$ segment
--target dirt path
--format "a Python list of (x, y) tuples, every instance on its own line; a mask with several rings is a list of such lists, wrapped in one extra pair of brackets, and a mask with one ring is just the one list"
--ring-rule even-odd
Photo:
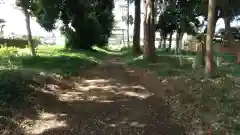
[(39, 103), (43, 108), (40, 117), (33, 119), (26, 120), (24, 123), (29, 134), (50, 135), (184, 135), (184, 128), (171, 122), (170, 108), (169, 105), (165, 104), (161, 97), (162, 95), (162, 89), (157, 80), (147, 76), (145, 76), (139, 71), (134, 71), (124, 66), (124, 64), (113, 58), (112, 60), (108, 60), (98, 67), (88, 70), (79, 77), (63, 81), (61, 88), (57, 88), (53, 85), (48, 86), (51, 91), (47, 96), (39, 97)]

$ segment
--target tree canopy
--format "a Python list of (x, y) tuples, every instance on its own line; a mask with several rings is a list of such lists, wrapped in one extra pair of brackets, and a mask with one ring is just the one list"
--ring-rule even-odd
[(114, 7), (114, 0), (105, 0), (87, 1), (63, 0), (20, 0), (20, 6), (22, 7), (27, 5), (28, 9), (31, 13), (32, 16), (36, 17), (38, 23), (44, 28), (48, 31), (52, 31), (55, 27), (56, 22), (59, 20), (63, 23), (63, 27), (61, 29), (62, 33), (67, 37), (66, 46), (70, 48), (81, 49), (90, 49), (94, 45), (102, 46), (106, 45), (108, 41), (108, 37), (110, 36), (114, 23), (114, 17), (112, 11)]

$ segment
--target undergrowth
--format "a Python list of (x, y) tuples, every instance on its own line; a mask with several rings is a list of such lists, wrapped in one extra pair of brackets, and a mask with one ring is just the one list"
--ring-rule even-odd
[(186, 52), (184, 56), (179, 55), (175, 55), (171, 52), (167, 53), (161, 51), (157, 51), (158, 58), (156, 63), (150, 63), (144, 60), (142, 56), (134, 58), (128, 52), (124, 54), (124, 58), (128, 65), (132, 67), (147, 69), (158, 75), (159, 83), (163, 82), (171, 86), (173, 90), (172, 92), (168, 93), (168, 96), (164, 98), (171, 106), (172, 110), (172, 114), (173, 120), (181, 125), (185, 126), (189, 135), (202, 134), (227, 134), (236, 135), (240, 134), (240, 120), (238, 115), (240, 108), (239, 103), (240, 93), (239, 88), (240, 82), (239, 77), (240, 73), (239, 66), (235, 62), (235, 57), (228, 55), (221, 54), (217, 54), (217, 56), (221, 55), (221, 56), (227, 63), (220, 66), (215, 69), (217, 76), (214, 78), (209, 79), (205, 79), (204, 74), (204, 68), (192, 69), (192, 61), (188, 59), (196, 55), (189, 55)]
[(0, 117), (0, 135), (15, 135), (24, 134), (24, 128), (21, 124), (21, 121), (27, 118), (38, 117), (39, 113), (42, 111), (41, 106), (35, 99), (40, 98), (45, 99), (46, 93), (42, 90), (47, 90), (46, 87), (47, 84), (52, 83), (58, 85), (58, 77), (62, 78), (67, 77), (79, 76), (84, 69), (90, 68), (98, 64), (107, 56), (107, 52), (99, 51), (67, 50), (60, 46), (41, 46), (36, 48), (37, 56), (32, 58), (29, 48), (21, 49), (13, 47), (6, 47), (2, 46), (0, 50)]

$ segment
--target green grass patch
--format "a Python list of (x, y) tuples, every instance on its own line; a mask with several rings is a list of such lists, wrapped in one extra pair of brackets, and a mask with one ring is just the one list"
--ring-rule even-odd
[(13, 47), (2, 47), (0, 50), (0, 80), (1, 78), (0, 87), (0, 134), (25, 134), (23, 129), (20, 124), (23, 119), (38, 119), (39, 113), (43, 110), (43, 106), (51, 106), (51, 102), (57, 101), (57, 97), (51, 93), (55, 90), (53, 90), (47, 85), (61, 87), (60, 82), (63, 77), (68, 77), (79, 76), (79, 73), (100, 63), (112, 52), (103, 49), (97, 48), (91, 51), (76, 50), (72, 50), (66, 49), (62, 46), (40, 46), (36, 49), (37, 53), (37, 57), (32, 57), (30, 53), (30, 49), (26, 48), (22, 49)]
[(91, 66), (98, 64), (108, 55), (108, 51), (98, 51), (101, 49), (93, 51), (74, 50), (70, 50), (66, 49), (61, 46), (41, 46), (36, 49), (37, 53), (37, 57), (33, 57), (31, 56), (28, 48), (27, 49), (9, 48), (4, 48), (0, 49), (0, 63), (1, 69), (15, 69), (24, 68), (42, 71), (51, 72), (63, 75), (69, 75), (67, 76), (77, 75), (77, 73)]
[[(214, 52), (214, 56), (220, 56), (229, 64), (224, 64), (220, 66), (215, 69), (218, 75), (216, 78), (208, 79), (204, 79), (204, 68), (196, 69), (192, 69), (192, 62), (191, 58), (194, 58), (195, 54), (186, 52), (184, 55), (174, 55), (174, 53), (158, 50), (157, 53), (158, 57), (156, 63), (150, 63), (143, 59), (143, 57), (141, 56), (133, 58), (128, 51), (124, 56), (125, 59), (128, 65), (134, 67), (147, 69), (157, 74), (160, 80), (165, 80), (173, 89), (165, 99), (171, 105), (173, 114), (172, 115), (172, 119), (177, 123), (184, 125), (190, 129), (188, 129), (191, 134), (199, 134), (200, 132), (205, 133), (210, 132), (210, 134), (227, 134), (223, 132), (226, 131), (230, 134), (235, 135), (240, 134), (240, 129), (239, 131), (240, 123), (239, 115), (240, 111), (239, 103), (240, 93), (239, 89), (240, 83), (239, 77), (240, 75), (240, 66), (236, 64), (234, 56), (226, 54), (218, 53)], [(158, 89), (163, 90), (162, 87)]]
[[(164, 55), (162, 56), (158, 56), (156, 63), (150, 63), (143, 59), (143, 57), (141, 56), (132, 60), (128, 60), (127, 63), (129, 65), (134, 67), (147, 68), (151, 70), (153, 70), (160, 76), (178, 76), (181, 74), (185, 74), (189, 68), (190, 70), (191, 68), (191, 63), (187, 58), (180, 56), (168, 56)], [(183, 63), (185, 64), (180, 64)]]
[(127, 48), (126, 48), (122, 51), (123, 55), (122, 53), (124, 59), (128, 65), (134, 67), (147, 68), (153, 70), (160, 76), (177, 76), (184, 73), (189, 69), (191, 69), (192, 65), (191, 59), (193, 58), (193, 55), (187, 54), (189, 55), (175, 55), (174, 52), (166, 52), (168, 51), (158, 49), (156, 52), (158, 57), (155, 63), (150, 63), (144, 59), (142, 55), (137, 57), (133, 57), (131, 53), (131, 49)]

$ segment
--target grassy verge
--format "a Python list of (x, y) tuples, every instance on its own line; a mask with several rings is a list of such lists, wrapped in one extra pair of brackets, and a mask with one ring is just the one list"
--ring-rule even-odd
[[(182, 56), (176, 56), (171, 53), (166, 53), (161, 51), (157, 51), (158, 58), (156, 63), (149, 63), (140, 56), (136, 58), (131, 57), (129, 51), (125, 51), (124, 58), (128, 65), (133, 67), (144, 68), (154, 72), (158, 75), (159, 82), (163, 81), (168, 84), (172, 86), (173, 90), (165, 99), (171, 106), (172, 110), (172, 117), (175, 122), (186, 127), (188, 134), (200, 134), (205, 133), (214, 134), (227, 134), (226, 132), (232, 135), (240, 134), (240, 125), (239, 112), (240, 108), (239, 103), (240, 93), (239, 89), (240, 83), (239, 76), (240, 70), (239, 66), (234, 63), (234, 58), (226, 55), (222, 54), (224, 59), (229, 62), (229, 64), (220, 66), (215, 70), (220, 73), (218, 77), (211, 79), (204, 79), (204, 69), (200, 69), (194, 70), (191, 67), (191, 60), (188, 59), (195, 57), (186, 53), (186, 54)], [(184, 64), (182, 66), (180, 63), (181, 60)]]
[[(98, 64), (104, 59), (110, 52), (103, 49), (98, 49), (94, 51), (67, 50), (60, 46), (43, 46), (36, 49), (37, 50), (38, 57), (33, 57), (30, 55), (29, 48), (25, 49), (20, 49), (11, 47), (9, 48), (0, 48), (0, 77), (1, 81), (0, 86), (0, 134), (8, 135), (17, 134), (24, 134), (23, 128), (20, 124), (22, 120), (27, 119), (36, 119), (41, 111), (41, 106), (37, 100), (38, 99), (46, 99), (48, 98), (55, 99), (54, 94), (49, 94), (55, 92), (49, 88), (48, 89), (48, 85), (53, 88), (56, 86), (61, 86), (61, 81), (64, 77), (68, 77), (77, 76), (85, 69), (89, 68)], [(45, 104), (51, 104), (50, 102)]]
[(28, 49), (6, 48), (4, 48), (0, 49), (0, 63), (1, 69), (23, 69), (36, 70), (54, 73), (58, 74), (71, 76), (75, 75), (83, 69), (89, 68), (91, 66), (95, 65), (99, 63), (105, 58), (108, 53), (109, 52), (104, 52), (100, 50), (101, 51), (98, 50), (94, 52), (88, 51), (67, 50), (65, 49), (61, 46), (43, 46), (38, 48), (37, 47), (37, 52), (38, 56), (34, 57), (30, 56)]

